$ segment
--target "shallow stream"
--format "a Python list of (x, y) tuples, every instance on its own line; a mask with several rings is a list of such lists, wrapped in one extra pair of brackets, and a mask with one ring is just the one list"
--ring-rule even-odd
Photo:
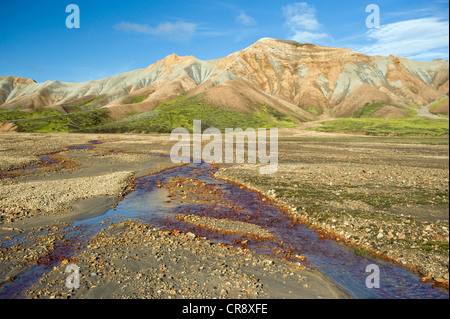
[[(245, 242), (245, 247), (259, 253), (288, 259), (295, 262), (301, 262), (324, 273), (351, 295), (358, 298), (449, 298), (448, 292), (420, 282), (420, 276), (395, 264), (383, 260), (356, 255), (353, 250), (341, 244), (328, 239), (320, 239), (319, 234), (301, 224), (294, 224), (291, 219), (277, 207), (262, 201), (259, 194), (243, 189), (235, 185), (216, 180), (210, 175), (217, 170), (207, 163), (202, 162), (165, 170), (159, 173), (135, 179), (135, 190), (125, 196), (114, 209), (110, 209), (103, 215), (79, 221), (70, 226), (71, 230), (66, 236), (67, 241), (60, 245), (52, 252), (53, 256), (47, 256), (47, 262), (30, 268), (27, 272), (6, 286), (0, 293), (0, 298), (24, 297), (24, 291), (30, 288), (44, 273), (49, 271), (63, 259), (72, 256), (84, 246), (88, 239), (109, 223), (102, 223), (107, 217), (111, 221), (118, 221), (124, 218), (136, 219), (152, 224), (156, 227), (190, 231), (200, 236), (204, 236), (214, 242), (220, 242), (241, 247)], [(173, 217), (177, 214), (191, 214), (216, 218), (226, 218), (231, 220), (252, 223), (270, 231), (275, 237), (271, 239), (262, 239), (210, 230), (180, 221)], [(221, 202), (199, 203), (185, 203), (177, 199), (172, 199), (165, 188), (158, 188), (158, 183), (165, 184), (172, 177), (191, 178), (202, 180), (222, 193)], [(366, 266), (376, 264), (380, 270), (380, 288), (366, 288)], [(302, 261), (298, 256), (305, 256), (307, 261)]]

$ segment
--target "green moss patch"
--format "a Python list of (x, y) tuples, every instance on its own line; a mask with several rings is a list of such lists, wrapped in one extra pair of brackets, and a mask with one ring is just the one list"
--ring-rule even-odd
[(374, 112), (380, 109), (385, 106), (386, 106), (386, 104), (382, 102), (373, 102), (371, 103), (367, 103), (352, 114), (351, 118), (370, 118)]
[(92, 110), (90, 111), (65, 114), (61, 114), (50, 116), (34, 118), (20, 119), (11, 121), (20, 127), (20, 131), (27, 132), (79, 132), (105, 123), (111, 120), (106, 110)]
[(147, 95), (142, 95), (144, 96), (134, 97), (131, 102), (133, 104), (140, 103), (146, 99), (147, 97)]
[(390, 119), (368, 118), (348, 118), (322, 122), (323, 126), (309, 128), (312, 130), (327, 132), (340, 132), (365, 133), (369, 135), (397, 135), (401, 136), (408, 135), (416, 135), (443, 136), (449, 134), (449, 121), (447, 120), (433, 119), (416, 117), (414, 118), (400, 118)]
[(95, 102), (103, 98), (105, 96), (99, 96), (97, 97), (92, 99), (85, 102), (79, 103), (71, 106), (74, 108), (79, 111), (84, 109), (88, 107)]
[(15, 111), (5, 111), (0, 113), (0, 123), (5, 122), (12, 121), (20, 119), (29, 119), (45, 117), (50, 116), (60, 115), (61, 114), (57, 111), (53, 109), (44, 109), (46, 108), (39, 109), (34, 112), (24, 112), (19, 109), (21, 108), (17, 108)]
[(449, 99), (447, 98), (446, 98), (442, 100), (437, 102), (431, 106), (430, 105), (429, 111), (431, 111)]
[(267, 128), (283, 126), (293, 126), (295, 124), (291, 118), (269, 106), (261, 106), (259, 111), (249, 114), (226, 110), (210, 104), (206, 102), (199, 96), (187, 98), (182, 95), (175, 99), (161, 104), (151, 111), (131, 116), (119, 121), (94, 128), (90, 131), (99, 132), (112, 132), (116, 133), (129, 132), (141, 132), (145, 133), (154, 132), (170, 133), (174, 128), (185, 128), (191, 132), (193, 128), (193, 120), (202, 120), (202, 130), (213, 127), (224, 131), (225, 128)]
[(314, 106), (306, 105), (302, 105), (299, 107), (306, 111), (316, 116), (318, 116), (322, 114), (324, 112), (318, 108)]

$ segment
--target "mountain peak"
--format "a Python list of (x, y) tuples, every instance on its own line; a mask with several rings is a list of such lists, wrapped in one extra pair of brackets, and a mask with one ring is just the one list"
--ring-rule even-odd
[(267, 42), (271, 42), (278, 41), (278, 39), (269, 37), (264, 37), (262, 38), (255, 42), (258, 42), (256, 43), (261, 42), (259, 43)]
[(272, 38), (268, 37), (264, 37), (255, 42), (255, 44), (275, 45), (286, 44), (294, 45), (295, 46), (312, 45), (314, 44), (306, 43), (301, 43), (294, 40), (287, 40)]
[(13, 82), (19, 84), (33, 84), (37, 82), (33, 79), (29, 78), (24, 78), (16, 76), (9, 75), (11, 76), (4, 76), (0, 77), (0, 81), (7, 79), (8, 79)]
[(147, 69), (151, 69), (152, 68), (156, 65), (161, 64), (165, 67), (169, 67), (183, 63), (191, 61), (197, 59), (193, 56), (178, 56), (177, 54), (173, 53), (164, 58), (149, 66)]

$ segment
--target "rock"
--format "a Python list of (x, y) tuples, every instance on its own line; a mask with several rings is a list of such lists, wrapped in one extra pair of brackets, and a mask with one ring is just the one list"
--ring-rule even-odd
[(190, 238), (191, 238), (193, 239), (197, 237), (194, 233), (190, 232), (189, 231), (186, 235)]
[(274, 197), (275, 195), (275, 190), (271, 189), (267, 192), (268, 197), (269, 196)]
[(430, 276), (425, 276), (427, 277), (423, 277), (419, 280), (423, 283), (430, 282), (434, 279)]

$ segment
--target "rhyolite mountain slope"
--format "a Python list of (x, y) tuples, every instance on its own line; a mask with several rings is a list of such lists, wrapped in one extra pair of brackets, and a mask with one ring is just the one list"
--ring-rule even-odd
[[(144, 69), (139, 69), (107, 78), (81, 83), (66, 83), (55, 81), (41, 83), (13, 76), (0, 77), (0, 109), (29, 111), (48, 107), (62, 113), (69, 113), (100, 108), (108, 110), (109, 116), (115, 120), (124, 119), (128, 116), (153, 110), (161, 103), (174, 100), (181, 95), (186, 98), (196, 97), (207, 103), (229, 111), (250, 114), (266, 105), (298, 122), (331, 117), (349, 117), (368, 103), (382, 102), (383, 107), (374, 112), (373, 116), (385, 118), (408, 116), (408, 111), (425, 107), (441, 101), (438, 106), (434, 105), (434, 113), (448, 114), (448, 102), (449, 82), (449, 62), (441, 59), (428, 62), (420, 62), (392, 56), (367, 56), (348, 49), (325, 47), (269, 38), (263, 38), (247, 48), (220, 59), (203, 61), (191, 56), (182, 57), (172, 54)], [(433, 117), (428, 108), (422, 115)]]

